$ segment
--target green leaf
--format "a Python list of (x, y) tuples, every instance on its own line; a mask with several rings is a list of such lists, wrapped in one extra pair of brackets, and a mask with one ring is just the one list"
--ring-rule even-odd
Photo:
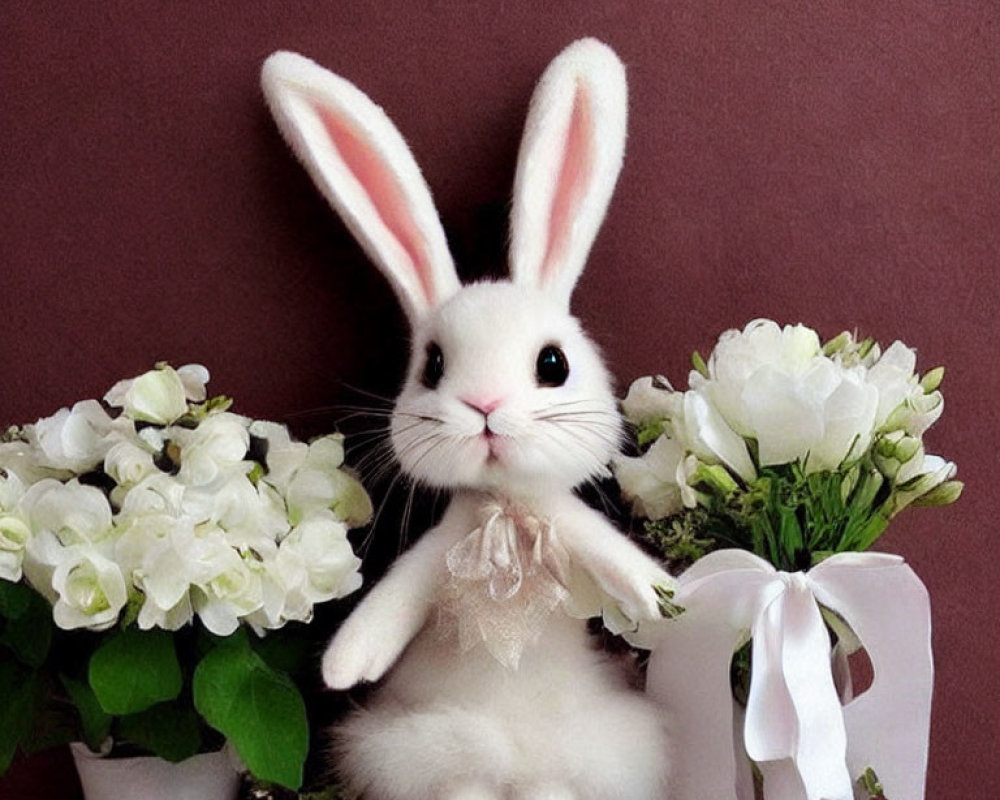
[(663, 420), (648, 420), (639, 424), (637, 430), (637, 443), (642, 449), (657, 440), (665, 431)]
[(26, 585), (19, 583), (13, 583), (9, 581), (0, 579), (0, 615), (9, 619), (19, 617), (24, 614), (30, 604), (30, 596), (36, 593)]
[(0, 581), (0, 610), (7, 618), (0, 634), (0, 644), (6, 646), (25, 664), (32, 667), (39, 667), (46, 660), (51, 644), (53, 625), (51, 607), (43, 597), (27, 586)]
[(22, 740), (30, 731), (40, 699), (40, 682), (38, 674), (9, 659), (0, 659), (0, 729), (0, 775), (8, 769)]
[(179, 762), (194, 755), (199, 751), (201, 740), (198, 715), (193, 708), (165, 702), (152, 707), (144, 711), (123, 716), (119, 719), (117, 729), (118, 738), (139, 746), (170, 762)]
[(79, 715), (83, 741), (96, 753), (110, 734), (112, 718), (109, 714), (105, 712), (89, 684), (85, 681), (62, 675), (60, 679)]
[(207, 722), (226, 736), (234, 746), (248, 768), (256, 777), (294, 789), (301, 787), (304, 762), (308, 751), (309, 737), (305, 706), (300, 692), (288, 676), (273, 669), (250, 648), (245, 632), (241, 629), (206, 655), (196, 668), (193, 685), (195, 706)]
[(709, 371), (706, 363), (698, 351), (693, 351), (691, 359), (693, 368), (704, 377), (709, 378)]
[(171, 700), (178, 696), (183, 686), (183, 680), (171, 633), (158, 629), (144, 631), (134, 628), (119, 629), (94, 652), (89, 665), (89, 681), (103, 709), (109, 714), (122, 715), (142, 711), (158, 703)]

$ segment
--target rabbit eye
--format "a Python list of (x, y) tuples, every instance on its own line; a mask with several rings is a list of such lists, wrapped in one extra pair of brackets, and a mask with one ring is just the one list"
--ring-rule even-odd
[(432, 390), (436, 388), (444, 374), (444, 358), (443, 353), (439, 345), (435, 342), (431, 342), (427, 345), (424, 369), (422, 375), (422, 382), (425, 387)]
[(569, 366), (565, 354), (558, 346), (550, 344), (543, 347), (539, 353), (536, 364), (536, 378), (539, 386), (548, 387), (555, 387), (562, 386), (567, 380), (569, 373)]

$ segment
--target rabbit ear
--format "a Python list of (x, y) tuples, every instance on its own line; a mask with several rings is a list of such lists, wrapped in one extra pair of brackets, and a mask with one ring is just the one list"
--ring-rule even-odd
[(542, 287), (567, 303), (604, 216), (622, 164), (627, 119), (627, 90), (624, 67), (611, 49), (593, 38), (575, 41), (550, 63), (534, 92), (519, 153), (512, 208), (510, 262), (514, 281)]
[(280, 130), (319, 188), (370, 257), (389, 280), (413, 324), (458, 290), (460, 284), (430, 192), (403, 138), (383, 110), (352, 84), (299, 54), (277, 51), (266, 60), (262, 72), (262, 88)]

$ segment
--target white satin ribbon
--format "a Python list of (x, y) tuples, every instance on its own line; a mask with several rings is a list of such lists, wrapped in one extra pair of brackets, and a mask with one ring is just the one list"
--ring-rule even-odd
[[(647, 690), (664, 708), (677, 745), (673, 754), (680, 800), (752, 798), (744, 751), (762, 770), (766, 800), (852, 800), (855, 780), (871, 766), (891, 800), (923, 800), (933, 673), (930, 636), (930, 606), (926, 588), (901, 557), (876, 553), (842, 553), (830, 557), (806, 573), (785, 573), (745, 550), (721, 550), (702, 558), (679, 578), (674, 601), (687, 610), (676, 619), (659, 623), (647, 678)], [(875, 671), (868, 691), (842, 705), (832, 675), (831, 645), (819, 606), (839, 614), (866, 649)], [(749, 636), (753, 638), (751, 687), (742, 731), (730, 689), (730, 658)]]

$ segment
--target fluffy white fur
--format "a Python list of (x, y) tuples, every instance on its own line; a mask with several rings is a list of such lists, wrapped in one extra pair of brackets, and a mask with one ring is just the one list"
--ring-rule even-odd
[[(627, 687), (620, 667), (591, 645), (584, 622), (568, 611), (599, 611), (592, 603), (603, 596), (635, 621), (659, 615), (654, 584), (668, 584), (670, 576), (570, 492), (574, 486), (602, 472), (619, 443), (621, 428), (607, 371), (597, 350), (568, 311), (569, 298), (606, 209), (621, 163), (625, 131), (625, 72), (613, 52), (595, 40), (580, 40), (553, 61), (535, 91), (519, 159), (512, 218), (511, 281), (459, 287), (427, 189), (402, 139), (379, 108), (348, 83), (295, 54), (277, 53), (265, 64), (263, 85), (280, 127), (318, 184), (397, 291), (414, 328), (412, 365), (393, 414), (391, 440), (402, 467), (414, 480), (455, 490), (442, 522), (422, 537), (372, 590), (340, 628), (324, 655), (322, 669), (327, 685), (339, 689), (386, 678), (370, 705), (351, 716), (335, 733), (338, 767), (349, 788), (371, 800), (658, 800), (665, 796), (669, 755), (663, 723), (646, 698)], [(465, 652), (448, 639), (439, 613), (448, 551), (476, 528), (483, 504), (499, 500), (552, 524), (571, 564), (570, 599), (546, 618), (541, 636), (524, 650), (517, 669), (505, 667), (480, 644)], [(569, 377), (559, 386), (540, 386), (535, 375), (538, 353), (549, 344), (560, 347), (569, 365)], [(443, 355), (443, 373), (433, 386), (422, 380), (431, 342)]]

